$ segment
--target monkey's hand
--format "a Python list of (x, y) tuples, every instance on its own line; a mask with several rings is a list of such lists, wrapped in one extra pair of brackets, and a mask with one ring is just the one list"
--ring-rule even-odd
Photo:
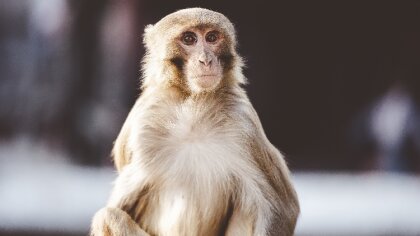
[(143, 230), (128, 214), (119, 208), (106, 207), (99, 210), (94, 216), (91, 228), (90, 236), (151, 236)]

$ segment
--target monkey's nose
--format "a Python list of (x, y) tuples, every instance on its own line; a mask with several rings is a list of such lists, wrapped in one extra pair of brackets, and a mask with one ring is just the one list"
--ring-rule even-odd
[(206, 66), (210, 66), (212, 61), (212, 58), (211, 57), (201, 56), (199, 58), (199, 62), (202, 64)]

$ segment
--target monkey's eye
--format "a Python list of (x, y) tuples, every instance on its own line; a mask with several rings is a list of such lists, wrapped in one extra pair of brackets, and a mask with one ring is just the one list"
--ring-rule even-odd
[(219, 37), (218, 34), (218, 32), (214, 31), (212, 31), (208, 33), (207, 34), (205, 38), (207, 42), (213, 43), (217, 41)]
[(195, 43), (196, 43), (197, 39), (197, 35), (196, 37), (195, 33), (191, 32), (185, 32), (182, 37), (182, 42), (186, 45), (191, 45)]

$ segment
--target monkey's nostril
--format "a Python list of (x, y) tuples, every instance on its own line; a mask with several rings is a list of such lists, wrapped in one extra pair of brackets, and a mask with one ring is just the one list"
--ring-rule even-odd
[(209, 60), (205, 59), (201, 60), (203, 59), (199, 59), (199, 62), (204, 65), (206, 66), (210, 66), (212, 61), (211, 59), (207, 59)]

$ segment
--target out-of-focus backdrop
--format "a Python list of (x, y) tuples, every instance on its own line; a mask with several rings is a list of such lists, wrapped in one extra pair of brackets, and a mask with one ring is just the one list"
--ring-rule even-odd
[(297, 228), (297, 235), (420, 235), (420, 1), (294, 1), (290, 2), (236, 1), (91, 0), (87, 1), (53, 0), (0, 0), (0, 235), (86, 235), (93, 213), (105, 204), (116, 175), (109, 154), (115, 139), (129, 110), (139, 93), (140, 61), (143, 54), (142, 35), (145, 25), (154, 23), (167, 14), (181, 8), (200, 6), (223, 12), (236, 26), (239, 37), (239, 53), (247, 59), (245, 73), (250, 83), (246, 87), (251, 100), (259, 114), (269, 139), (286, 155), (301, 202), (302, 212)]

